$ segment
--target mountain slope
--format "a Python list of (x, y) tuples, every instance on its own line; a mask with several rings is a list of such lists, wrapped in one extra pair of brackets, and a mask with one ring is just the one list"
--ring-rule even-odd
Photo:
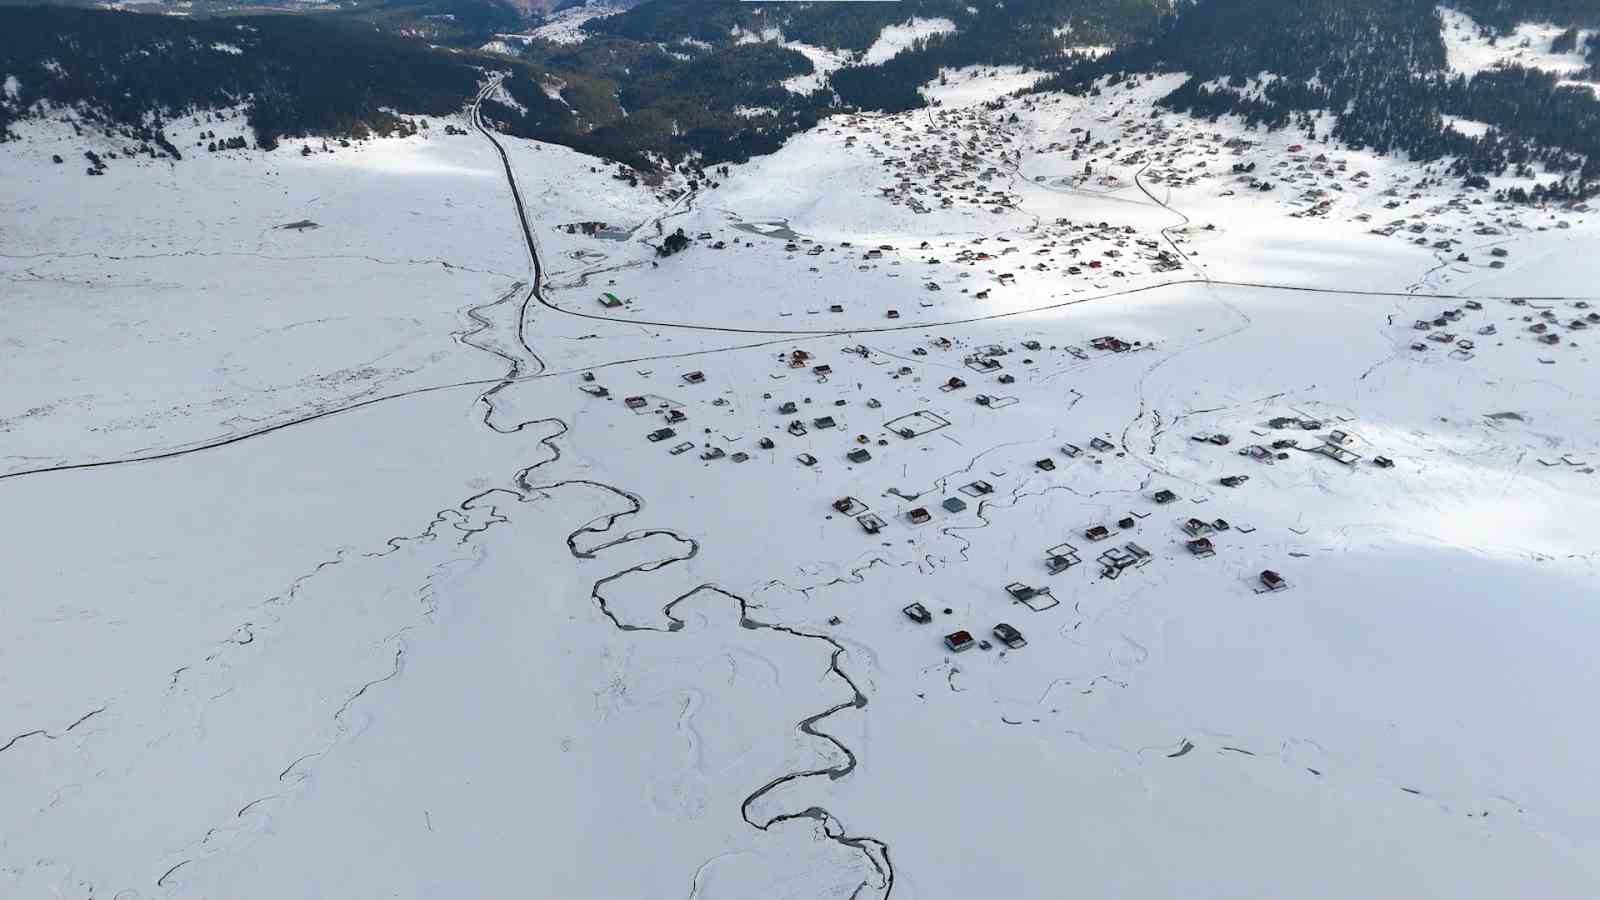
[(434, 114), (454, 111), (475, 89), (480, 73), (461, 58), (363, 28), (291, 16), (194, 21), (171, 17), (60, 8), (0, 8), (0, 70), (14, 87), (0, 107), (0, 138), (9, 123), (40, 103), (79, 107), (88, 116), (116, 126), (159, 129), (161, 119), (196, 109), (244, 104), (260, 145), (271, 146), (283, 135), (388, 132), (400, 119), (391, 110)]
[[(1559, 74), (1514, 66), (1489, 69), (1472, 77), (1449, 70), (1438, 9), (1431, 0), (1346, 0), (1317, 4), (1284, 4), (1267, 0), (1202, 0), (1164, 22), (1153, 37), (1096, 60), (1078, 65), (1045, 86), (1088, 91), (1099, 79), (1122, 73), (1162, 71), (1187, 73), (1192, 77), (1163, 101), (1167, 106), (1208, 118), (1232, 113), (1269, 128), (1314, 128), (1313, 113), (1333, 112), (1332, 135), (1354, 146), (1405, 152), (1424, 160), (1454, 157), (1456, 174), (1498, 172), (1536, 162), (1567, 178), (1550, 188), (1554, 196), (1591, 194), (1600, 178), (1600, 101), (1591, 87), (1566, 82)], [(1446, 126), (1448, 115), (1487, 123), (1488, 133), (1470, 137)]]

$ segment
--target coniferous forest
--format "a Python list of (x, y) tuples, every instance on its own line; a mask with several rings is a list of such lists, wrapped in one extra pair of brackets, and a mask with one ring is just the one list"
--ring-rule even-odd
[[(694, 155), (710, 165), (769, 152), (825, 115), (851, 109), (901, 111), (925, 104), (920, 88), (955, 66), (1019, 65), (1052, 74), (1035, 89), (1082, 91), (1137, 73), (1180, 72), (1190, 77), (1162, 102), (1171, 109), (1201, 117), (1238, 116), (1257, 128), (1322, 130), (1352, 145), (1429, 160), (1451, 157), (1457, 175), (1548, 170), (1566, 177), (1542, 185), (1531, 199), (1590, 195), (1600, 188), (1600, 96), (1573, 78), (1600, 81), (1600, 5), (1587, 0), (1452, 0), (1492, 38), (1506, 36), (1521, 22), (1550, 21), (1566, 27), (1551, 49), (1589, 60), (1582, 78), (1512, 65), (1465, 76), (1450, 71), (1435, 0), (1327, 0), (1314, 4), (1272, 0), (1031, 0), (908, 0), (893, 4), (749, 4), (731, 0), (648, 0), (621, 14), (589, 21), (584, 44), (519, 43), (515, 57), (479, 51), (485, 38), (532, 24), (498, 0), (385, 0), (338, 11), (306, 15), (233, 13), (182, 17), (54, 6), (0, 6), (0, 73), (11, 79), (0, 103), (0, 140), (16, 120), (40, 109), (68, 107), (163, 146), (162, 121), (201, 110), (241, 107), (261, 147), (304, 136), (357, 137), (406, 128), (402, 114), (444, 114), (460, 110), (492, 71), (505, 74), (505, 95), (485, 103), (485, 117), (506, 133), (556, 142), (637, 166)], [(813, 93), (795, 93), (782, 83), (813, 72), (813, 63), (781, 40), (862, 53), (883, 31), (912, 17), (949, 19), (956, 31), (927, 36), (881, 65), (844, 65)], [(1488, 132), (1474, 137), (1448, 127), (1450, 116), (1488, 123)], [(1118, 48), (1099, 57), (1076, 52), (1091, 44)]]

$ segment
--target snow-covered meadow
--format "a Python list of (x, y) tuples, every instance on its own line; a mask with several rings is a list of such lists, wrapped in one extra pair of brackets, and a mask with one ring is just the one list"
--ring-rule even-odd
[[(1149, 113), (1160, 78), (1085, 97), (1005, 99), (1027, 73), (957, 74), (940, 108), (890, 117), (836, 117), (700, 192), (629, 186), (571, 150), (503, 139), (537, 240), (549, 306), (525, 300), (530, 265), (497, 155), (482, 135), (396, 139), (302, 157), (295, 147), (82, 174), (79, 143), (48, 127), (0, 151), (33, 176), (0, 207), (0, 259), (10, 290), (0, 501), (12, 511), (0, 688), (0, 892), (10, 896), (1022, 897), (1594, 897), (1600, 883), (1592, 695), (1600, 685), (1595, 540), (1580, 524), (1600, 512), (1600, 422), (1591, 410), (1595, 223), (1587, 210), (1504, 208), (1418, 166), (1292, 136)], [(653, 244), (680, 226), (695, 246), (657, 261)], [(952, 653), (941, 639), (962, 628), (992, 646)], [(1028, 644), (1009, 650), (990, 634), (1005, 622)], [(1050, 591), (1016, 602), (1013, 582)]]

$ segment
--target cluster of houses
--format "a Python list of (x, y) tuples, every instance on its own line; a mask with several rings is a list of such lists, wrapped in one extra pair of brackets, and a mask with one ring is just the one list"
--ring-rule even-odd
[[(1511, 319), (1541, 347), (1554, 348), (1566, 343), (1575, 343), (1577, 334), (1600, 325), (1600, 313), (1593, 311), (1588, 301), (1540, 301), (1523, 298), (1511, 298), (1504, 302), (1516, 309)], [(1461, 306), (1442, 310), (1431, 318), (1419, 318), (1412, 323), (1411, 330), (1420, 336), (1409, 345), (1412, 351), (1423, 353), (1436, 346), (1447, 350), (1451, 358), (1463, 361), (1473, 359), (1479, 345), (1471, 338), (1458, 336), (1458, 329), (1472, 327), (1464, 321), (1468, 315), (1485, 311), (1482, 301), (1466, 300)], [(1483, 323), (1472, 330), (1480, 338), (1499, 338), (1501, 333), (1495, 323)], [(1540, 362), (1555, 362), (1550, 356), (1540, 356)]]
[[(1151, 513), (1133, 512), (1117, 520), (1115, 524), (1095, 524), (1081, 530), (1084, 540), (1105, 546), (1096, 558), (1102, 579), (1115, 580), (1126, 572), (1148, 565), (1156, 556), (1141, 543), (1118, 534), (1132, 534)], [(1223, 518), (1207, 520), (1192, 516), (1178, 523), (1182, 548), (1192, 559), (1208, 559), (1219, 552), (1215, 537), (1236, 527)], [(1004, 585), (1003, 592), (1012, 602), (1036, 613), (1048, 611), (1061, 604), (1050, 588), (1019, 581)], [(1052, 577), (1080, 565), (1081, 556), (1074, 544), (1063, 542), (1043, 551), (1045, 573)], [(987, 650), (993, 646), (963, 628), (945, 634), (944, 644), (949, 651), (959, 653), (975, 647)], [(1256, 594), (1288, 590), (1289, 582), (1275, 569), (1263, 569), (1250, 581)], [(1001, 622), (991, 631), (997, 641), (1010, 649), (1019, 649), (1027, 644), (1019, 628)], [(856, 513), (882, 527), (882, 520), (865, 511), (865, 504), (848, 496), (835, 502), (833, 508), (840, 513)], [(935, 614), (922, 602), (907, 604), (901, 611), (919, 626), (933, 623)], [(1150, 494), (1148, 499), (1158, 506), (1168, 506), (1181, 499), (1170, 490), (1162, 489)], [(982, 497), (995, 489), (984, 481), (962, 487), (961, 492)], [(928, 511), (921, 509), (912, 512), (927, 521)], [(1254, 530), (1245, 526), (1237, 526), (1242, 534)], [(952, 615), (952, 610), (945, 607), (943, 614)]]
[(1375, 235), (1394, 236), (1439, 254), (1443, 261), (1476, 268), (1501, 269), (1507, 266), (1510, 249), (1491, 242), (1476, 241), (1481, 250), (1470, 249), (1468, 235), (1485, 238), (1571, 227), (1570, 216), (1587, 212), (1585, 204), (1551, 205), (1533, 213), (1527, 206), (1498, 201), (1482, 182), (1467, 183), (1429, 167), (1421, 174), (1403, 166), (1378, 176), (1328, 147), (1228, 136), (1205, 123), (1179, 116), (1123, 117), (1115, 111), (1101, 114), (1093, 142), (1084, 128), (1073, 126), (1064, 139), (1035, 148), (1031, 152), (1069, 156), (1074, 175), (1060, 181), (1078, 189), (1125, 188), (1136, 176), (1145, 187), (1192, 188), (1211, 181), (1218, 196), (1258, 196), (1269, 191), (1291, 218), (1322, 219), (1346, 208)]
[[(870, 119), (849, 116), (835, 133), (843, 136), (846, 148), (859, 148), (878, 160), (893, 182), (879, 189), (879, 196), (895, 205), (902, 205), (918, 214), (960, 207), (1004, 213), (1014, 209), (1020, 198), (1006, 189), (1021, 151), (1016, 148), (1015, 117), (1007, 118), (977, 106), (953, 110), (938, 109), (924, 115)], [(860, 139), (865, 136), (871, 141), (861, 148)]]
[(1533, 335), (1536, 342), (1546, 346), (1559, 346), (1563, 341), (1574, 342), (1574, 333), (1585, 331), (1600, 324), (1600, 313), (1593, 312), (1588, 301), (1567, 301), (1570, 311), (1565, 317), (1557, 312), (1553, 305), (1532, 300), (1514, 299), (1509, 303), (1527, 308), (1529, 312), (1520, 316), (1528, 332)]
[[(761, 433), (713, 441), (713, 427), (693, 441), (695, 406), (727, 406), (730, 402), (711, 372), (695, 369), (672, 373), (679, 399), (643, 393), (621, 397), (623, 408), (650, 422), (643, 430), (647, 443), (666, 447), (672, 456), (693, 455), (708, 465), (749, 462), (758, 454), (781, 464), (780, 442), (800, 438), (808, 450), (793, 457), (801, 466), (820, 467), (818, 437), (837, 443), (841, 459), (851, 467), (875, 466), (881, 449), (928, 439), (951, 426), (950, 420), (932, 409), (915, 409), (896, 416), (854, 379), (862, 372), (879, 372), (884, 379), (903, 378), (914, 371), (908, 366), (879, 365), (881, 352), (860, 344), (835, 348), (840, 355), (830, 363), (811, 349), (797, 347), (773, 354), (773, 390), (761, 395), (766, 405)], [(1031, 565), (1037, 567), (1033, 583), (1015, 581), (994, 592), (997, 603), (1009, 602), (1031, 613), (1045, 613), (1061, 603), (1043, 580), (1068, 572), (1091, 556), (1101, 579), (1112, 580), (1141, 569), (1159, 558), (1143, 536), (1144, 520), (1183, 501), (1173, 490), (1162, 488), (1144, 495), (1147, 506), (1122, 516), (1080, 525), (1066, 540), (1044, 549)], [(889, 489), (882, 495), (902, 500), (886, 507), (870, 497), (837, 496), (830, 501), (828, 515), (881, 540), (898, 530), (902, 539), (920, 529), (971, 521), (998, 492), (996, 473), (948, 487), (937, 496), (911, 497)], [(965, 376), (941, 376), (925, 389), (965, 390), (969, 379), (996, 384), (1013, 382), (1014, 361), (1027, 368), (1041, 355), (1056, 350), (1089, 360), (1088, 349), (1109, 356), (1145, 347), (1142, 342), (1104, 334), (1086, 342), (1088, 350), (1025, 339), (1011, 345), (975, 343), (935, 336), (909, 350), (911, 358), (944, 355), (943, 368), (965, 370)], [(1221, 533), (1253, 531), (1216, 516), (1174, 518), (1173, 547), (1179, 557), (1203, 560), (1226, 551), (1218, 541)], [(1035, 462), (1031, 478), (1067, 465), (1107, 462), (1125, 454), (1108, 434), (1090, 434)], [(951, 628), (937, 629), (947, 650), (957, 653), (976, 648), (1018, 650), (1028, 646), (1021, 629), (1002, 620), (985, 631)], [(1267, 429), (1302, 432), (1322, 429), (1323, 422), (1288, 415), (1266, 422)], [(911, 603), (902, 612), (917, 625), (931, 625), (940, 614), (925, 603)], [(1260, 593), (1285, 589), (1288, 583), (1270, 570), (1251, 581)], [(581, 375), (580, 389), (598, 399), (611, 397), (592, 372)], [(1355, 439), (1335, 427), (1324, 440), (1341, 446)], [(1195, 437), (1208, 445), (1229, 446), (1228, 435), (1212, 434)], [(871, 367), (853, 372), (845, 365), (852, 356)], [(851, 427), (859, 415), (874, 424)], [(1092, 553), (1079, 553), (1079, 545), (1094, 547)]]
[[(1321, 419), (1303, 416), (1278, 416), (1270, 419), (1261, 427), (1251, 429), (1251, 434), (1259, 439), (1259, 443), (1252, 443), (1237, 449), (1237, 455), (1264, 465), (1272, 465), (1291, 459), (1291, 454), (1296, 451), (1322, 456), (1350, 468), (1366, 457), (1352, 449), (1364, 443), (1356, 435), (1342, 427), (1331, 428)], [(1232, 436), (1221, 433), (1202, 433), (1191, 436), (1192, 442), (1220, 447), (1232, 445)], [(1249, 475), (1231, 474), (1219, 478), (1220, 485), (1231, 488), (1241, 487), (1250, 480)], [(1300, 437), (1281, 436), (1282, 432), (1314, 433), (1326, 429), (1326, 433), (1303, 444)], [(1395, 463), (1388, 457), (1376, 454), (1371, 461), (1377, 468), (1392, 469)]]
[[(998, 186), (1013, 177), (1020, 157), (1014, 116), (1005, 116), (985, 107), (934, 111), (933, 117), (845, 118), (832, 130), (848, 148), (857, 148), (879, 160), (897, 179), (880, 189), (880, 197), (922, 213), (964, 205), (1001, 213), (1015, 209), (1019, 196)], [(1024, 229), (1021, 237), (974, 238), (963, 247), (949, 241), (918, 259), (920, 263), (979, 267), (990, 279), (973, 289), (961, 288), (981, 300), (988, 299), (992, 290), (1011, 286), (1030, 273), (1050, 272), (1092, 280), (1108, 279), (1095, 285), (1104, 288), (1114, 279), (1171, 272), (1182, 268), (1182, 259), (1153, 236), (1139, 238), (1131, 227), (1059, 219)], [(951, 286), (934, 280), (923, 285), (932, 292)], [(862, 261), (868, 264), (885, 257), (868, 250)]]
[[(1531, 226), (1524, 223), (1525, 208), (1459, 190), (1447, 200), (1391, 219), (1368, 228), (1369, 234), (1402, 239), (1418, 247), (1433, 251), (1440, 260), (1459, 270), (1483, 269), (1498, 270), (1506, 267), (1513, 251), (1503, 243), (1513, 238), (1551, 228), (1571, 227), (1566, 219), (1557, 219), (1553, 225), (1540, 224)], [(1382, 192), (1385, 211), (1399, 211), (1414, 202), (1435, 199), (1426, 189), (1439, 187), (1438, 182), (1425, 178), (1410, 186), (1408, 176), (1398, 176), (1395, 185)], [(1371, 225), (1373, 214), (1363, 212), (1354, 217), (1355, 221)], [(1476, 238), (1500, 238), (1496, 241), (1468, 240), (1467, 233)], [(1472, 244), (1480, 245), (1478, 250), (1470, 249)]]
[(568, 223), (560, 228), (568, 235), (579, 235), (594, 237), (611, 230), (607, 223), (598, 221), (585, 221), (581, 222)]

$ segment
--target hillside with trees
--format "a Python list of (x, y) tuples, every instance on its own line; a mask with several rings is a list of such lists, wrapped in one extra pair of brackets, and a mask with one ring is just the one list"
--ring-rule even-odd
[(1590, 0), (1447, 0), (1447, 5), (1471, 16), (1477, 23), (1500, 33), (1509, 33), (1521, 22), (1552, 22), (1583, 29), (1600, 27), (1600, 5)]
[[(1105, 57), (1073, 65), (1040, 89), (1092, 90), (1099, 79), (1141, 72), (1184, 72), (1191, 77), (1162, 102), (1169, 108), (1208, 118), (1236, 114), (1250, 124), (1272, 129), (1313, 127), (1312, 112), (1336, 111), (1330, 135), (1359, 148), (1406, 153), (1421, 161), (1453, 156), (1456, 175), (1524, 171), (1536, 162), (1565, 177), (1539, 188), (1538, 197), (1590, 196), (1600, 189), (1600, 98), (1587, 86), (1566, 84), (1556, 74), (1514, 66), (1489, 69), (1471, 77), (1450, 72), (1434, 0), (1333, 0), (1317, 4), (1286, 4), (1268, 0), (1197, 3), (1164, 20), (1148, 39), (1130, 44)], [(1503, 21), (1517, 22), (1561, 12), (1559, 0), (1496, 5)], [(1447, 115), (1490, 124), (1487, 134), (1469, 137), (1447, 126)]]
[[(78, 108), (84, 117), (136, 132), (159, 147), (162, 120), (204, 109), (241, 106), (262, 147), (286, 138), (380, 135), (405, 127), (400, 115), (457, 112), (493, 72), (505, 74), (504, 92), (484, 103), (485, 118), (509, 134), (559, 143), (636, 166), (697, 155), (708, 165), (770, 152), (827, 114), (850, 109), (901, 111), (925, 104), (920, 89), (950, 67), (1017, 65), (1055, 74), (1038, 88), (1084, 91), (1134, 72), (1184, 72), (1191, 77), (1163, 101), (1169, 108), (1202, 117), (1237, 115), (1256, 127), (1326, 131), (1355, 146), (1431, 160), (1450, 157), (1458, 174), (1525, 172), (1538, 165), (1565, 177), (1540, 189), (1540, 196), (1587, 195), (1600, 186), (1600, 98), (1571, 77), (1512, 65), (1468, 76), (1450, 72), (1435, 0), (1326, 0), (1320, 3), (1224, 0), (907, 0), (895, 4), (743, 3), (736, 0), (649, 0), (619, 14), (589, 21), (581, 45), (529, 40), (515, 58), (431, 44), (472, 39), (518, 23), (520, 14), (501, 0), (375, 0), (317, 14), (176, 17), (60, 7), (0, 7), (0, 72), (16, 85), (0, 101), (0, 133), (43, 103)], [(1453, 0), (1493, 37), (1531, 20), (1563, 26), (1552, 51), (1586, 55), (1600, 79), (1600, 10), (1589, 0)], [(885, 29), (915, 17), (949, 19), (955, 31), (928, 35), (876, 66), (858, 61)], [(813, 62), (788, 43), (825, 48), (856, 57), (808, 94), (784, 86), (813, 73)], [(1447, 126), (1452, 116), (1489, 124), (1487, 133), (1469, 136)], [(1078, 52), (1091, 45), (1117, 48), (1106, 56)]]
[(16, 97), (0, 105), (0, 136), (35, 103), (77, 107), (85, 118), (119, 126), (158, 126), (163, 118), (243, 104), (259, 144), (266, 148), (293, 136), (387, 134), (397, 126), (400, 117), (384, 109), (430, 114), (451, 113), (475, 92), (480, 74), (471, 64), (453, 55), (356, 25), (294, 16), (270, 16), (204, 20), (58, 7), (0, 7), (0, 71), (15, 80)]
[[(651, 44), (617, 41), (564, 49), (545, 58), (520, 61), (471, 52), (451, 52), (349, 20), (315, 16), (243, 16), (197, 19), (61, 7), (0, 7), (0, 77), (10, 76), (15, 93), (0, 98), (0, 141), (15, 122), (41, 106), (73, 107), (83, 120), (160, 144), (163, 121), (203, 111), (241, 106), (261, 148), (272, 148), (285, 138), (386, 136), (403, 127), (403, 114), (445, 115), (460, 111), (492, 72), (504, 72), (510, 103), (486, 102), (486, 116), (506, 133), (564, 144), (635, 165), (645, 165), (648, 153), (675, 159), (697, 150), (716, 162), (772, 150), (788, 134), (814, 123), (822, 106), (776, 87), (781, 78), (811, 72), (811, 63), (795, 52), (769, 45), (733, 45), (685, 62)], [(759, 118), (738, 114), (749, 107), (766, 110)]]

